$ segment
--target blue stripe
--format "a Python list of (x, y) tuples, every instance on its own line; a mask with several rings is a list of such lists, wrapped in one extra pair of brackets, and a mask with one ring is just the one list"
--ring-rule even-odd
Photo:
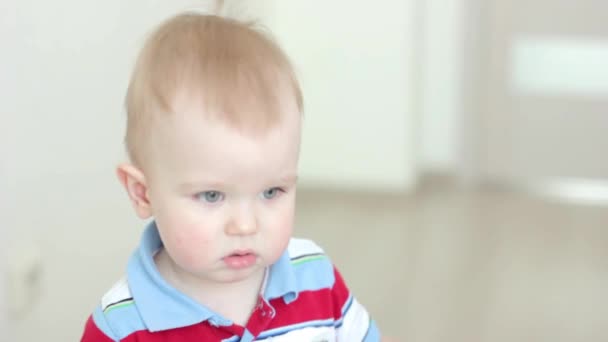
[(309, 327), (319, 327), (334, 326), (335, 324), (334, 319), (328, 319), (324, 320), (318, 320), (305, 322), (274, 329), (266, 331), (262, 333), (258, 336), (259, 339), (263, 339), (265, 338), (278, 336), (294, 330), (301, 329)]
[(343, 317), (350, 308), (353, 302), (354, 298), (355, 297), (351, 294), (349, 294), (349, 297), (346, 302), (343, 306), (342, 310), (341, 311)]
[(368, 331), (362, 342), (379, 342), (380, 340), (380, 334), (378, 329), (374, 321), (370, 319), (370, 325), (368, 329)]
[(240, 339), (238, 335), (236, 335), (232, 337), (227, 339), (222, 340), (222, 342), (238, 342)]
[(144, 330), (146, 329), (142, 321), (135, 305), (128, 305), (130, 306), (118, 307), (103, 314), (107, 323), (111, 328), (116, 338), (120, 340), (137, 331)]
[(245, 330), (245, 331), (242, 337), (239, 341), (240, 342), (250, 342), (254, 341), (254, 337), (249, 330)]
[(349, 297), (341, 310), (342, 313), (340, 319), (337, 320), (334, 327), (339, 328), (342, 326), (344, 318), (346, 314), (351, 307), (354, 300), (354, 296), (351, 294), (350, 293)]
[(293, 266), (293, 271), (297, 280), (298, 292), (305, 291), (313, 291), (321, 289), (333, 287), (335, 281), (333, 264), (327, 259), (319, 259), (295, 266)]
[(339, 320), (335, 322), (335, 325), (336, 329), (340, 328), (342, 326), (343, 322), (343, 318), (340, 318)]
[(117, 338), (106, 320), (103, 312), (101, 308), (101, 306), (98, 306), (93, 313), (93, 320), (98, 329), (102, 331), (106, 336), (113, 340), (116, 340)]

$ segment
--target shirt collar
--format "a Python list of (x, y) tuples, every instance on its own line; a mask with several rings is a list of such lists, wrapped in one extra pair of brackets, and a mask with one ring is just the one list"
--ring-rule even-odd
[(295, 274), (288, 252), (284, 251), (278, 261), (271, 265), (270, 269), (268, 282), (266, 287), (264, 290), (264, 297), (267, 301), (282, 297), (286, 304), (293, 302), (298, 297), (298, 288)]
[[(154, 255), (162, 245), (159, 233), (155, 222), (151, 222), (143, 232), (139, 248), (133, 254), (129, 262), (127, 273), (128, 281), (131, 292), (146, 327), (152, 332), (193, 325), (208, 320), (217, 325), (231, 325), (232, 323), (169, 285), (160, 275), (153, 259)], [(263, 291), (265, 300), (281, 298), (288, 304), (295, 300), (298, 295), (298, 289), (294, 271), (287, 251), (284, 251), (278, 261), (270, 267), (266, 287)]]

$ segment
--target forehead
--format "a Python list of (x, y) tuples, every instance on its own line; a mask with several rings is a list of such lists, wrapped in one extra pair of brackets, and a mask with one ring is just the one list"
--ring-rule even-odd
[(281, 119), (263, 131), (252, 131), (234, 126), (217, 118), (217, 116), (202, 115), (196, 106), (182, 107), (179, 112), (159, 120), (152, 129), (153, 137), (149, 151), (153, 154), (149, 159), (151, 163), (150, 167), (158, 175), (170, 174), (178, 180), (196, 181), (200, 178), (209, 177), (221, 181), (227, 181), (247, 178), (270, 177), (274, 174), (295, 173), (299, 154), (301, 123), (301, 116), (297, 113), (284, 113)]

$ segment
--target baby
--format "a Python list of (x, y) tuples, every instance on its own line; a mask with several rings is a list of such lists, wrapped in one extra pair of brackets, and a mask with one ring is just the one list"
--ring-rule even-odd
[(154, 218), (144, 230), (140, 244), (130, 259), (125, 277), (106, 293), (86, 324), (82, 342), (127, 341), (379, 341), (379, 331), (368, 313), (349, 291), (340, 274), (320, 248), (312, 241), (292, 238), (303, 105), (301, 90), (289, 60), (273, 40), (249, 24), (213, 15), (185, 13), (166, 20), (149, 37), (138, 58), (126, 96), (127, 121), (126, 144), (131, 162), (118, 166), (117, 173), (137, 215), (143, 219)]

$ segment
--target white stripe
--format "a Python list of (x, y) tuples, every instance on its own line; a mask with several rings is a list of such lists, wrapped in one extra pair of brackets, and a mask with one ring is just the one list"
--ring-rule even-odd
[(261, 341), (286, 342), (333, 342), (337, 341), (334, 328), (333, 327), (310, 327), (302, 329), (295, 330), (284, 334), (279, 336), (270, 337), (266, 339), (258, 340)]
[(357, 300), (353, 298), (353, 302), (343, 318), (343, 322), (337, 332), (337, 341), (361, 341), (366, 334), (369, 327), (370, 318), (368, 313), (362, 305)]
[(102, 298), (101, 303), (102, 310), (105, 310), (110, 304), (118, 302), (122, 300), (127, 299), (132, 297), (128, 284), (126, 276), (118, 281)]
[(291, 259), (296, 258), (300, 256), (311, 254), (324, 254), (324, 251), (316, 243), (312, 241), (307, 239), (291, 238), (288, 247), (288, 253)]
[[(318, 320), (308, 321), (300, 323), (284, 326), (277, 328), (265, 331), (260, 334), (260, 338), (264, 338), (268, 336), (271, 337), (274, 335), (282, 334), (286, 332), (294, 330), (298, 330), (312, 328), (321, 328), (324, 326), (328, 326), (332, 329), (334, 329), (334, 319), (326, 319), (324, 320)], [(313, 327), (315, 326), (322, 326), (320, 327)]]

